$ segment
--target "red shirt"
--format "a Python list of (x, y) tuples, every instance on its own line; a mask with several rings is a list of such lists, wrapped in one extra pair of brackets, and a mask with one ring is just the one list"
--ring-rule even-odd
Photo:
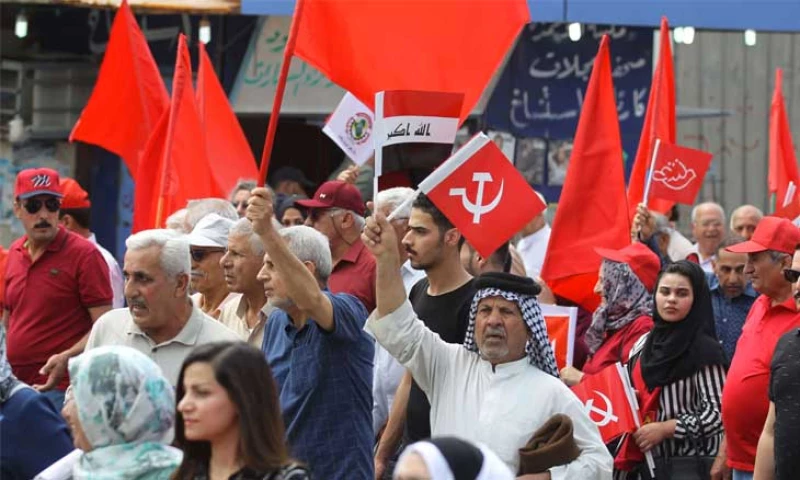
[(0, 317), (2, 316), (2, 312), (4, 299), (5, 269), (8, 252), (0, 245)]
[(796, 309), (794, 299), (790, 298), (782, 304), (771, 306), (771, 299), (763, 294), (754, 303), (745, 321), (724, 386), (722, 401), (722, 416), (727, 445), (727, 465), (738, 470), (753, 472), (757, 446), (769, 409), (768, 391), (771, 359), (779, 338), (785, 333), (800, 325), (800, 315)]
[(357, 297), (364, 305), (368, 313), (376, 308), (376, 263), (372, 254), (368, 251), (360, 238), (348, 248), (349, 249), (334, 268), (328, 282), (329, 289), (333, 293), (346, 293)]
[[(13, 371), (20, 380), (31, 385), (45, 383), (47, 378), (38, 372), (50, 356), (70, 348), (91, 330), (92, 323), (88, 309), (95, 306), (111, 305), (113, 296), (109, 280), (109, 269), (99, 250), (89, 241), (60, 227), (57, 235), (38, 259), (34, 263), (26, 247), (27, 235), (12, 244), (8, 255), (5, 283), (5, 308), (10, 312), (7, 336), (7, 355)], [(65, 378), (58, 388), (66, 388), (69, 380)]]
[(640, 316), (632, 322), (618, 330), (607, 335), (604, 341), (598, 349), (585, 363), (582, 370), (584, 374), (595, 374), (604, 369), (604, 368), (617, 362), (627, 363), (630, 351), (638, 339), (643, 335), (652, 330), (654, 323), (650, 316)]

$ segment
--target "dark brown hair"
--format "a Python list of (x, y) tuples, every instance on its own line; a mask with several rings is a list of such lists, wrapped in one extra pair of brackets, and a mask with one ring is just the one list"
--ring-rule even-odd
[[(181, 368), (176, 389), (176, 405), (186, 393), (183, 383), (186, 368), (195, 363), (208, 363), (213, 369), (216, 381), (224, 388), (237, 410), (240, 433), (238, 454), (246, 467), (257, 472), (271, 472), (292, 463), (289, 457), (284, 437), (284, 426), (280, 410), (276, 383), (262, 352), (243, 342), (216, 342), (198, 346), (186, 358)], [(210, 442), (188, 440), (185, 436), (182, 413), (177, 410), (175, 426), (175, 446), (184, 452), (183, 460), (172, 479), (192, 479), (207, 468), (211, 455)]]

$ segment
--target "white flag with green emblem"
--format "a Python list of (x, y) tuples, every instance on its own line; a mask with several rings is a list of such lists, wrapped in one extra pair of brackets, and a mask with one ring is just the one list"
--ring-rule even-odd
[(374, 114), (369, 108), (348, 92), (343, 98), (333, 113), (328, 119), (322, 131), (329, 136), (357, 165), (361, 165), (368, 161), (374, 152), (373, 135)]

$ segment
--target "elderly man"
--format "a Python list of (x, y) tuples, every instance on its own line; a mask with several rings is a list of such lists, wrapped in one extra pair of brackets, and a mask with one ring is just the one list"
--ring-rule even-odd
[[(520, 233), (522, 237), (517, 243), (516, 247), (523, 260), (526, 274), (531, 277), (538, 277), (541, 272), (550, 238), (551, 229), (547, 222), (545, 215), (547, 211), (543, 211), (524, 226)], [(547, 203), (544, 197), (537, 192), (537, 194), (544, 203)]]
[(328, 285), (333, 293), (350, 293), (361, 300), (368, 312), (375, 308), (375, 260), (360, 240), (360, 233), (364, 225), (365, 205), (359, 192), (353, 185), (339, 181), (330, 181), (322, 184), (311, 200), (296, 200), (296, 204), (310, 210), (305, 224), (322, 233), (328, 238), (334, 266)]
[(399, 260), (395, 246), (395, 233), (381, 214), (369, 219), (362, 238), (378, 260), (378, 307), (367, 323), (367, 328), (383, 346), (408, 368), (431, 401), (431, 432), (433, 436), (451, 435), (490, 446), (514, 472), (519, 467), (519, 452), (536, 430), (555, 414), (562, 413), (571, 417), (574, 425), (574, 439), (581, 452), (577, 459), (566, 465), (556, 467), (532, 478), (571, 478), (590, 479), (611, 478), (612, 460), (592, 420), (588, 418), (580, 402), (559, 379), (554, 356), (547, 335), (544, 319), (535, 296), (540, 288), (530, 279), (502, 273), (485, 274), (476, 281), (477, 292), (472, 302), (469, 326), (464, 346), (445, 343), (417, 318), (405, 297), (398, 269)]
[[(800, 468), (800, 423), (796, 422), (797, 409), (800, 402), (800, 329), (793, 328), (779, 339), (772, 358), (770, 369), (769, 398), (770, 402), (768, 416), (759, 440), (754, 473), (759, 480), (787, 480), (796, 478)], [(786, 279), (793, 282), (793, 295), (796, 307), (800, 310), (800, 244), (795, 251), (791, 268), (784, 271)]]
[(713, 267), (712, 262), (714, 259), (719, 245), (722, 241), (724, 237), (725, 212), (719, 204), (712, 202), (706, 202), (698, 205), (693, 208), (691, 216), (692, 220), (692, 231), (695, 241), (693, 252), (687, 258), (698, 263), (706, 273), (713, 273)]
[(237, 184), (231, 192), (230, 197), (231, 203), (236, 210), (239, 218), (243, 218), (245, 214), (248, 200), (249, 199), (251, 190), (257, 186), (256, 180), (242, 179)]
[(192, 297), (193, 303), (206, 314), (218, 320), (222, 309), (229, 303), (238, 300), (241, 294), (229, 291), (221, 264), (221, 260), (226, 251), (229, 233), (234, 221), (213, 213), (208, 215), (199, 221), (192, 232), (186, 237), (190, 244), (191, 264), (191, 289), (196, 292)]
[(371, 397), (373, 342), (362, 329), (368, 312), (357, 298), (348, 294), (333, 294), (327, 290), (326, 283), (332, 271), (332, 260), (327, 240), (318, 232), (306, 226), (297, 226), (277, 231), (270, 220), (274, 214), (271, 196), (265, 188), (253, 189), (247, 214), (265, 247), (264, 265), (259, 275), (270, 303), (277, 309), (270, 315), (262, 347), (276, 380), (289, 444), (294, 457), (308, 464), (315, 478), (334, 480), (373, 480), (373, 472), (371, 455), (373, 440), (371, 416), (372, 401)]
[(227, 244), (227, 251), (219, 261), (224, 270), (224, 278), (230, 292), (241, 293), (240, 298), (225, 305), (219, 316), (220, 322), (239, 334), (241, 338), (257, 348), (261, 347), (263, 340), (265, 323), (271, 309), (267, 304), (267, 299), (261, 282), (257, 277), (262, 265), (264, 246), (259, 236), (254, 232), (251, 222), (244, 217), (233, 224), (229, 232)]
[(746, 240), (750, 240), (759, 222), (764, 216), (763, 211), (752, 205), (742, 205), (734, 210), (731, 214), (730, 225), (730, 229), (733, 234), (742, 237)]
[(14, 191), (14, 214), (21, 221), (26, 234), (11, 245), (6, 264), (3, 322), (8, 326), (7, 347), (8, 360), (17, 378), (44, 393), (57, 409), (61, 408), (68, 383), (67, 368), (68, 359), (83, 352), (93, 322), (112, 307), (112, 294), (108, 268), (99, 250), (89, 241), (59, 226), (59, 212), (62, 195), (58, 173), (48, 168), (25, 169), (18, 174)]
[(732, 360), (746, 318), (758, 295), (744, 273), (747, 261), (747, 254), (728, 251), (728, 248), (742, 243), (746, 240), (742, 237), (734, 236), (726, 239), (720, 244), (713, 264), (714, 274), (706, 274), (711, 293), (715, 324), (717, 336), (728, 361)]
[(190, 265), (190, 249), (185, 237), (168, 230), (145, 230), (130, 236), (126, 241), (127, 251), (124, 258), (125, 295), (128, 307), (110, 311), (97, 320), (87, 342), (86, 349), (107, 345), (124, 345), (136, 349), (149, 357), (158, 365), (172, 385), (176, 385), (183, 360), (197, 345), (217, 341), (236, 341), (240, 338), (232, 331), (194, 307), (189, 297)]
[(722, 401), (722, 414), (726, 447), (720, 450), (717, 467), (724, 459), (732, 470), (735, 479), (750, 479), (754, 469), (757, 445), (769, 408), (768, 393), (770, 364), (777, 342), (782, 335), (800, 325), (800, 315), (792, 295), (792, 284), (786, 277), (784, 271), (790, 268), (796, 245), (800, 244), (800, 231), (788, 220), (770, 216), (762, 218), (751, 240), (726, 248), (730, 252), (747, 254), (747, 262), (744, 273), (751, 277), (753, 288), (761, 294), (754, 303), (745, 321), (725, 383)]

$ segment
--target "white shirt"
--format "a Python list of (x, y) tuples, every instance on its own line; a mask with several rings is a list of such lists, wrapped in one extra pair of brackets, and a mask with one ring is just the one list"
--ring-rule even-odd
[(714, 273), (712, 261), (716, 260), (716, 256), (712, 254), (712, 256), (705, 259), (699, 251), (697, 244), (694, 244), (691, 249), (690, 253), (697, 253), (699, 260), (699, 264), (704, 271), (704, 272), (713, 274)]
[[(397, 388), (406, 370), (400, 363), (378, 344), (375, 344), (375, 351), (373, 377), (373, 425), (375, 436), (383, 426), (387, 422)], [(407, 296), (412, 287), (420, 280), (426, 276), (425, 271), (412, 268), (408, 259), (401, 267), (401, 274)]]
[[(219, 304), (215, 310), (206, 314), (213, 318), (218, 319), (220, 315), (222, 310), (228, 303), (237, 301), (241, 296), (242, 294), (238, 293), (230, 292), (223, 301)], [(203, 294), (197, 292), (190, 297), (194, 305), (198, 308), (202, 310), (205, 302), (205, 298)]]
[(540, 276), (549, 242), (551, 233), (551, 229), (549, 225), (545, 224), (543, 228), (534, 233), (519, 240), (516, 247), (523, 261), (526, 273), (531, 278)]
[(692, 243), (678, 231), (674, 229), (670, 229), (670, 240), (668, 246), (667, 253), (671, 260), (676, 261), (685, 259), (690, 253), (694, 252)]
[(122, 308), (124, 305), (124, 282), (122, 270), (114, 256), (106, 249), (97, 242), (96, 237), (94, 233), (90, 233), (88, 240), (94, 244), (101, 253), (108, 266), (111, 287), (113, 292), (112, 308)]
[(243, 295), (239, 295), (238, 300), (226, 301), (225, 305), (221, 308), (218, 318), (219, 322), (238, 334), (241, 340), (245, 341), (260, 350), (262, 346), (266, 320), (274, 308), (267, 303), (263, 304), (261, 312), (264, 314), (259, 316), (259, 320), (252, 329), (248, 326), (246, 317), (248, 304), (247, 300)]
[(553, 480), (576, 479), (588, 480), (612, 478), (613, 460), (604, 444), (594, 423), (586, 414), (580, 401), (560, 380), (530, 365), (527, 358), (493, 367), (476, 353), (470, 352), (460, 345), (448, 344), (424, 326), (414, 313), (410, 303), (407, 301), (395, 311), (383, 318), (377, 318), (377, 310), (368, 319), (366, 327), (383, 346), (408, 368), (431, 402), (431, 436), (456, 436), (472, 442), (488, 445), (515, 473), (518, 469), (519, 461), (518, 449), (524, 447), (535, 431), (554, 415), (560, 413), (568, 415), (572, 419), (574, 440), (581, 451), (580, 456), (571, 463), (549, 469)]

